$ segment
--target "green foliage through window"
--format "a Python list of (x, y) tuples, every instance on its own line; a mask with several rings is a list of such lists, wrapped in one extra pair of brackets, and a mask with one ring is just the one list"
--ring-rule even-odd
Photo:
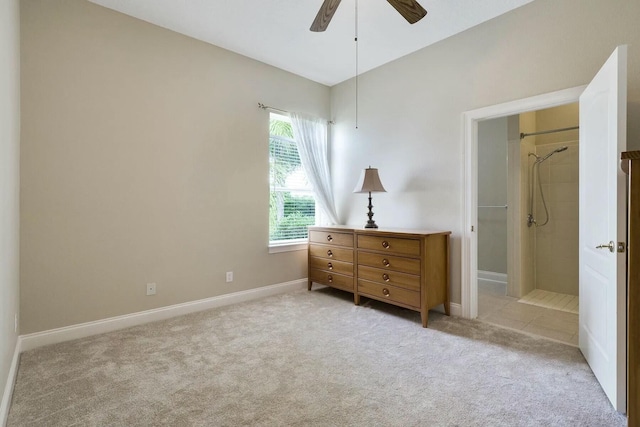
[(286, 117), (271, 113), (270, 125), (269, 157), (270, 165), (270, 199), (269, 222), (269, 238), (271, 243), (282, 243), (290, 240), (307, 238), (307, 226), (315, 224), (315, 201), (312, 190), (300, 161), (290, 121)]

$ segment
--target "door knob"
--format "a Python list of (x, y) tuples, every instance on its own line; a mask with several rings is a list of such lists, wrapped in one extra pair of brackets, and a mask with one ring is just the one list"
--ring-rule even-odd
[(611, 241), (607, 244), (601, 244), (595, 247), (598, 249), (608, 248), (610, 252), (614, 252), (615, 250), (615, 243), (612, 241)]

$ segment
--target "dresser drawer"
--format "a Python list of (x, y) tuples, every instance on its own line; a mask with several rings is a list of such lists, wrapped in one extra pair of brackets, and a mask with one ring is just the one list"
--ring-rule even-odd
[(391, 253), (401, 255), (420, 256), (420, 240), (416, 239), (410, 239), (387, 237), (380, 236), (358, 235), (357, 238), (357, 247), (360, 249), (372, 250)]
[(396, 305), (420, 312), (423, 327), (428, 327), (428, 310), (442, 304), (447, 315), (450, 311), (449, 292), (449, 257), (450, 231), (351, 228), (346, 226), (309, 226), (308, 251), (308, 290), (312, 290), (313, 282), (353, 293), (354, 303), (359, 306), (361, 296)]
[(358, 293), (367, 296), (383, 301), (387, 301), (413, 307), (420, 307), (420, 291), (413, 291), (388, 285), (384, 285), (358, 279)]
[(324, 231), (310, 230), (309, 235), (309, 241), (313, 243), (321, 243), (334, 245), (346, 247), (353, 247), (353, 233), (348, 233), (328, 231)]
[(309, 260), (310, 268), (328, 271), (346, 275), (353, 276), (353, 264), (344, 262), (321, 258), (311, 257)]
[(316, 245), (313, 244), (309, 246), (309, 255), (314, 257), (325, 258), (339, 261), (348, 262), (353, 262), (353, 249), (346, 249), (332, 246)]
[(420, 276), (407, 274), (398, 272), (358, 265), (358, 278), (363, 279), (385, 285), (390, 285), (418, 291), (420, 290)]
[(379, 268), (387, 270), (392, 270), (406, 273), (420, 275), (420, 259), (398, 257), (389, 255), (370, 252), (358, 251), (358, 264)]
[(353, 277), (319, 270), (315, 269), (310, 269), (309, 272), (310, 280), (314, 282), (326, 285), (345, 290), (352, 292), (354, 291), (354, 282)]

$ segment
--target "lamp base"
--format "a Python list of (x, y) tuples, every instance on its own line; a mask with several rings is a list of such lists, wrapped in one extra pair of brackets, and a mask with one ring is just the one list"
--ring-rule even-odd
[(365, 228), (378, 228), (377, 224), (375, 222), (372, 218), (374, 214), (373, 215), (372, 207), (373, 209), (372, 201), (371, 192), (369, 192), (369, 198), (368, 196), (369, 203), (368, 207), (369, 211), (367, 215), (368, 215), (369, 221), (368, 219), (366, 226), (365, 224)]

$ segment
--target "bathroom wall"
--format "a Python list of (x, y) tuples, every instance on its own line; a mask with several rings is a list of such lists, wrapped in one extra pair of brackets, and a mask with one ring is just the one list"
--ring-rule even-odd
[[(546, 225), (537, 227), (536, 232), (535, 257), (536, 261), (536, 288), (565, 294), (578, 295), (578, 175), (579, 168), (578, 149), (578, 130), (570, 131), (538, 136), (536, 140), (536, 155), (543, 156), (562, 146), (568, 146), (567, 150), (553, 155), (540, 165), (540, 177), (550, 218)], [(555, 129), (576, 126), (579, 120), (578, 104), (569, 105), (536, 112), (536, 121), (538, 130)], [(536, 212), (538, 223), (544, 222), (545, 216), (543, 205), (537, 191), (537, 201)]]
[(506, 275), (507, 271), (507, 209), (498, 206), (505, 206), (507, 202), (507, 117), (480, 122), (478, 126), (478, 270)]
[[(507, 296), (521, 297), (536, 289), (540, 289), (574, 295), (578, 294), (578, 130), (519, 138), (519, 134), (577, 126), (578, 120), (578, 104), (563, 106), (522, 114), (510, 122), (508, 118), (496, 119), (479, 123), (478, 170), (478, 205), (500, 205), (500, 197), (506, 197), (509, 210), (478, 208), (478, 271), (501, 271), (504, 261), (508, 279)], [(566, 144), (569, 149), (553, 155), (540, 165), (540, 177), (550, 218), (546, 225), (527, 227), (527, 218), (530, 208), (530, 171), (535, 159), (530, 153), (542, 156)], [(546, 218), (539, 189), (536, 183), (534, 190), (534, 215), (538, 224), (542, 224)], [(506, 251), (501, 251), (504, 240)], [(501, 232), (507, 233), (503, 240)]]
[[(535, 152), (535, 144), (538, 136), (531, 136), (523, 139), (518, 138), (519, 147), (518, 168), (514, 167), (510, 177), (510, 181), (519, 182), (520, 198), (520, 214), (514, 222), (515, 226), (519, 227), (520, 237), (520, 270), (518, 286), (508, 286), (508, 296), (521, 297), (536, 289), (535, 267), (536, 263), (535, 228), (527, 226), (527, 215), (529, 211), (529, 158), (528, 153)], [(535, 132), (537, 127), (537, 118), (535, 112), (519, 114), (519, 129), (521, 133), (528, 133)]]

